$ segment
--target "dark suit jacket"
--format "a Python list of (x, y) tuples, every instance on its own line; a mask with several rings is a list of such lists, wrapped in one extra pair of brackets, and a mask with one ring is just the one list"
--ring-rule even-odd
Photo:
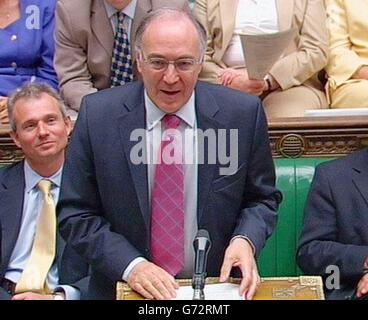
[(364, 261), (368, 254), (368, 151), (365, 149), (338, 160), (322, 164), (317, 167), (305, 209), (304, 225), (300, 240), (297, 256), (298, 264), (305, 273), (324, 276), (329, 276), (330, 272), (326, 274), (326, 268), (330, 265), (338, 266), (340, 270), (342, 289), (331, 292), (327, 290), (327, 297), (339, 299), (351, 294), (362, 275)]
[[(140, 81), (120, 87), (106, 90), (88, 96), (83, 99), (81, 111), (74, 129), (63, 173), (63, 181), (59, 205), (60, 231), (79, 253), (86, 258), (93, 268), (90, 285), (96, 298), (114, 298), (115, 282), (121, 279), (124, 270), (133, 259), (139, 256), (150, 257), (150, 207), (148, 198), (147, 165), (133, 165), (129, 158), (130, 150), (138, 142), (130, 140), (130, 135), (135, 128), (145, 128), (145, 110), (143, 85)], [(258, 254), (276, 224), (276, 212), (281, 195), (274, 187), (275, 177), (268, 136), (266, 119), (259, 99), (248, 95), (219, 86), (199, 82), (196, 87), (196, 108), (198, 127), (203, 130), (212, 129), (238, 129), (239, 138), (238, 157), (239, 169), (231, 176), (219, 176), (219, 163), (198, 165), (198, 206), (197, 215), (198, 227), (209, 230), (212, 241), (212, 248), (209, 254), (207, 271), (209, 276), (218, 276), (223, 258), (225, 249), (234, 235), (247, 235), (252, 241)], [(208, 146), (205, 146), (204, 152), (206, 156)]]
[[(24, 191), (25, 184), (24, 173), (24, 163), (22, 162), (0, 169), (0, 220), (2, 225), (2, 229), (0, 267), (0, 277), (1, 279), (4, 275), (17, 240), (20, 229), (23, 209)], [(58, 251), (57, 260), (60, 284), (66, 284), (78, 287), (81, 291), (81, 298), (85, 297), (88, 279), (88, 265), (82, 259), (71, 247), (66, 245), (64, 240), (58, 236), (57, 253)], [(0, 287), (1, 297), (4, 298), (3, 294), (4, 290)]]

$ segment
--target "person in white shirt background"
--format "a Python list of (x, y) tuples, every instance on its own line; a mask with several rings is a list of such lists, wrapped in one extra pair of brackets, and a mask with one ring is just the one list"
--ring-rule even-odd
[[(323, 85), (318, 78), (318, 72), (324, 68), (327, 63), (328, 55), (328, 40), (326, 24), (326, 14), (323, 0), (294, 0), (290, 1), (278, 0), (221, 0), (217, 1), (205, 0), (197, 0), (194, 7), (194, 14), (207, 31), (207, 50), (200, 80), (217, 83), (261, 97), (268, 119), (282, 117), (295, 117), (304, 116), (304, 109), (322, 109), (328, 107)], [(260, 33), (272, 33), (287, 30), (291, 28), (297, 28), (297, 34), (278, 61), (272, 67), (264, 80), (255, 80), (249, 79), (240, 40), (237, 31), (243, 30)]]

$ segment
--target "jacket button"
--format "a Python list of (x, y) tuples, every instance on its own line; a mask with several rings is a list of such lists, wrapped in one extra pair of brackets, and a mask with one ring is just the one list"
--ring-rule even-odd
[(11, 65), (12, 68), (17, 68), (17, 63), (16, 62), (12, 62)]
[(16, 41), (17, 39), (17, 35), (12, 35), (10, 39), (12, 41)]

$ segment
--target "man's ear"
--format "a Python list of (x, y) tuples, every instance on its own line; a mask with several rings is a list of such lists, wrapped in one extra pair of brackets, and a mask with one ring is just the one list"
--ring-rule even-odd
[(68, 116), (64, 118), (64, 123), (65, 123), (68, 136), (70, 135), (72, 128), (72, 124), (70, 116)]
[(139, 52), (137, 52), (136, 57), (137, 68), (140, 74), (141, 72), (142, 74), (142, 54)]
[(20, 145), (17, 132), (12, 130), (12, 131), (9, 132), (10, 136), (18, 148), (21, 148), (21, 145)]

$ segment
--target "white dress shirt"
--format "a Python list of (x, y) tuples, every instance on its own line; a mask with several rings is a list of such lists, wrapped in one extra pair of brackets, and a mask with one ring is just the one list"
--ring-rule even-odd
[(240, 37), (236, 34), (241, 31), (246, 31), (250, 33), (274, 33), (279, 31), (278, 24), (277, 8), (276, 5), (275, 0), (238, 0), (237, 14), (235, 23), (234, 34), (224, 55), (223, 62), (229, 67), (238, 68), (245, 67), (245, 62)]
[[(198, 143), (197, 138), (197, 126), (195, 110), (195, 95), (193, 93), (189, 100), (176, 114), (182, 121), (177, 130), (181, 133), (182, 137), (186, 138), (190, 141), (185, 142), (183, 138), (183, 144), (185, 149), (183, 155), (185, 155), (184, 164), (184, 234), (185, 240), (184, 247), (185, 253), (183, 270), (176, 276), (179, 278), (191, 278), (194, 271), (194, 260), (195, 256), (193, 246), (193, 241), (198, 229), (197, 220), (197, 184), (198, 178), (197, 165), (198, 161), (197, 156)], [(153, 186), (156, 166), (155, 162), (158, 157), (158, 153), (161, 141), (160, 130), (161, 119), (166, 115), (163, 111), (159, 109), (145, 93), (146, 119), (146, 140), (148, 167), (148, 187), (149, 199), (150, 203)], [(124, 271), (123, 280), (127, 281), (128, 276), (130, 272), (137, 263), (146, 260), (140, 257), (133, 260)]]
[[(128, 39), (130, 42), (131, 27), (133, 19), (134, 19), (137, 2), (137, 0), (132, 0), (124, 9), (119, 12), (121, 12), (125, 14), (125, 19), (124, 17), (123, 23), (125, 30), (127, 30)], [(104, 1), (105, 8), (107, 13), (107, 15), (111, 23), (114, 33), (115, 35), (117, 29), (118, 21), (116, 13), (119, 11), (108, 3), (109, 2)]]

